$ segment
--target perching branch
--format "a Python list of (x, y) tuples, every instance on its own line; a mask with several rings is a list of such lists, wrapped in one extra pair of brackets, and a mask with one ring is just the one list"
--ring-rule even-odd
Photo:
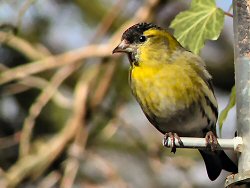
[[(178, 140), (175, 140), (175, 144), (177, 148), (188, 148), (205, 149), (207, 146), (205, 138), (184, 137), (180, 137), (181, 141), (182, 141), (184, 146), (180, 146), (180, 145), (178, 142)], [(230, 149), (239, 152), (241, 152), (243, 147), (243, 142), (241, 137), (236, 137), (232, 139), (217, 139), (219, 144), (219, 146), (215, 149), (221, 150)], [(171, 140), (169, 137), (168, 140), (166, 147), (171, 147)]]

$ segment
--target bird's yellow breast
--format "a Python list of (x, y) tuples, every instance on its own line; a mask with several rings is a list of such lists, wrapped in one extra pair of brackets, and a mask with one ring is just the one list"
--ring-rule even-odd
[(165, 63), (163, 64), (159, 64), (156, 66), (149, 66), (143, 65), (139, 66), (135, 66), (131, 68), (130, 77), (131, 86), (133, 93), (141, 105), (144, 112), (160, 117), (168, 116), (175, 113), (177, 110), (184, 109), (188, 107), (199, 99), (199, 97), (201, 94), (199, 87), (201, 87), (199, 78), (189, 65), (179, 63), (169, 64)]

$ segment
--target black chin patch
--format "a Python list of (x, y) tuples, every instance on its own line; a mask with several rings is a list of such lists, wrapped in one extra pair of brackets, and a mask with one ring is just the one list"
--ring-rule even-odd
[(142, 36), (144, 31), (145, 31), (152, 28), (156, 28), (160, 29), (161, 28), (155, 25), (156, 24), (148, 23), (140, 23), (136, 24), (132, 26), (125, 31), (122, 36), (122, 40), (124, 39), (128, 41), (130, 44), (135, 43), (140, 43), (139, 38), (140, 40), (140, 36)]

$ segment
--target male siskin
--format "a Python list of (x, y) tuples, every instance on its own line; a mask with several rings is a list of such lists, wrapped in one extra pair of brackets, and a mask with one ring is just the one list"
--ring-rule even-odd
[(212, 86), (211, 77), (206, 69), (204, 61), (198, 56), (183, 48), (177, 40), (167, 31), (151, 23), (139, 23), (125, 30), (122, 36), (121, 42), (113, 51), (113, 53), (123, 52), (127, 54), (130, 62), (129, 81), (132, 92), (151, 124), (162, 133), (173, 140), (173, 146), (172, 151), (175, 152), (174, 139), (177, 139), (181, 143), (179, 136), (198, 137), (205, 137), (207, 142), (208, 148), (199, 150), (205, 162), (208, 175), (211, 180), (215, 180), (219, 176), (222, 169), (232, 172), (238, 172), (237, 167), (228, 157), (223, 150), (215, 150), (217, 142), (216, 127), (216, 123), (218, 114), (217, 107), (217, 103)]

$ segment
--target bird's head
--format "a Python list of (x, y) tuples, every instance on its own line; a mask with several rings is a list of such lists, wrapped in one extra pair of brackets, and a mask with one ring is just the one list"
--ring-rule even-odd
[(175, 38), (167, 31), (151, 23), (139, 23), (132, 26), (125, 31), (122, 36), (120, 44), (113, 50), (113, 53), (126, 53), (128, 56), (131, 64), (137, 65), (141, 62), (150, 62), (149, 59), (158, 59), (163, 58), (169, 56), (171, 52), (177, 48), (181, 47)]

